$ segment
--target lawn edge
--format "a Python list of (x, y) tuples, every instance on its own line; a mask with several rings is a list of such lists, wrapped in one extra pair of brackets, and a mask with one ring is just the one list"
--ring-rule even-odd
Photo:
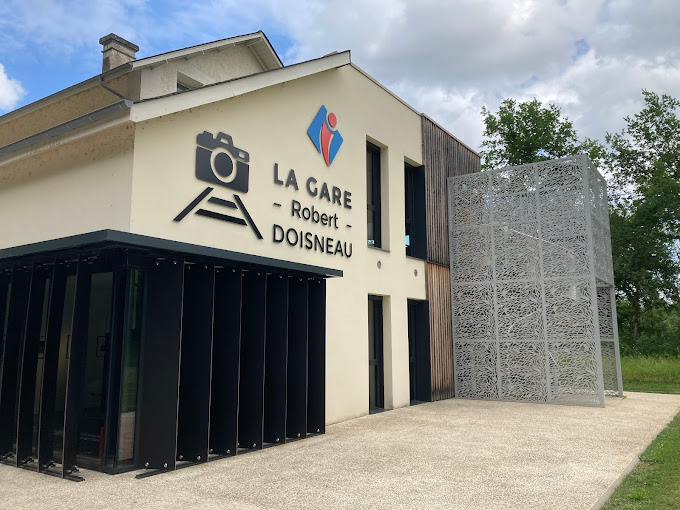
[[(634, 458), (626, 467), (619, 477), (612, 483), (595, 503), (590, 510), (600, 510), (609, 500), (618, 487), (629, 474), (633, 471), (640, 461), (640, 457), (663, 430), (665, 430), (676, 417), (676, 416), (680, 415), (680, 406), (678, 406), (670, 417), (663, 425), (651, 440), (636, 453)], [(633, 392), (636, 393), (643, 393), (641, 392)]]

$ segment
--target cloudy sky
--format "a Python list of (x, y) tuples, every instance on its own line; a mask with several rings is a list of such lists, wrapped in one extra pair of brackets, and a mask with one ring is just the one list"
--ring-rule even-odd
[(0, 0), (0, 115), (101, 72), (100, 36), (113, 32), (140, 45), (139, 58), (192, 45), (263, 29), (286, 65), (340, 50), (351, 49), (353, 61), (419, 110), (425, 112), (475, 149), (482, 140), (481, 106), (495, 110), (504, 98), (537, 99), (557, 104), (574, 123), (580, 135), (600, 139), (607, 133), (623, 128), (623, 117), (641, 109), (641, 88), (680, 97), (680, 2), (673, 0), (303, 0), (200, 0)]

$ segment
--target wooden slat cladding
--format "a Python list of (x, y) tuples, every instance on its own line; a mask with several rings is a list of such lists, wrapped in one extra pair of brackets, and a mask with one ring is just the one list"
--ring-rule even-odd
[(435, 264), (427, 263), (427, 294), (429, 302), (430, 318), (430, 343), (432, 400), (440, 400), (454, 397), (453, 351), (452, 334), (452, 315), (450, 285), (450, 268)]
[(447, 178), (481, 171), (480, 156), (425, 116), (422, 117), (423, 163), (425, 167), (426, 218), (427, 228), (427, 293), (430, 305), (430, 331), (432, 400), (439, 400), (454, 397), (454, 378), (453, 345), (449, 258), (449, 232), (447, 202)]
[(425, 116), (422, 117), (423, 162), (425, 166), (426, 208), (427, 236), (427, 261), (449, 267), (449, 238), (447, 200), (447, 178), (481, 171), (481, 163), (479, 155), (477, 154)]

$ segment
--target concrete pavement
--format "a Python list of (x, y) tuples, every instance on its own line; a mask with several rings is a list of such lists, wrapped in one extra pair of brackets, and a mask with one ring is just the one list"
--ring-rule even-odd
[(113, 476), (82, 470), (86, 482), (73, 483), (0, 464), (0, 508), (91, 509), (175, 508), (252, 510), (259, 509), (366, 509), (379, 508), (402, 509), (502, 509), (590, 509), (680, 409), (680, 396), (630, 393), (623, 399), (607, 398), (606, 409), (450, 399), (372, 415), (327, 427), (327, 434), (256, 452), (139, 480), (134, 478), (136, 472)]

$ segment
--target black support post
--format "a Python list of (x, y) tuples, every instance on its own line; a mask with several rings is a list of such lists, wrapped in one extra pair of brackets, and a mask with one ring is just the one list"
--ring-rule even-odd
[(62, 477), (68, 477), (77, 470), (76, 463), (79, 441), (79, 425), (82, 409), (83, 386), (85, 382), (85, 366), (87, 353), (89, 309), (91, 291), (92, 267), (86, 260), (81, 259), (78, 265), (73, 313), (71, 339), (69, 348), (68, 371), (66, 387), (66, 393), (63, 440)]
[(49, 467), (53, 460), (54, 440), (54, 419), (59, 356), (67, 278), (67, 266), (63, 263), (57, 263), (54, 268), (53, 281), (50, 295), (48, 316), (43, 363), (43, 370), (38, 432), (38, 472)]
[(15, 268), (13, 273), (9, 303), (9, 315), (7, 320), (6, 335), (0, 371), (0, 458), (4, 458), (15, 454), (17, 402), (19, 357), (25, 329), (25, 324), (27, 313), (30, 285), (32, 273), (31, 269)]
[(17, 467), (28, 462), (33, 459), (33, 435), (35, 400), (36, 379), (41, 329), (45, 299), (46, 284), (52, 277), (53, 267), (35, 266), (33, 270), (33, 276), (31, 281), (27, 315), (20, 357), (20, 367), (18, 399), (16, 450), (17, 451), (16, 462)]
[(308, 350), (308, 392), (307, 429), (308, 433), (325, 433), (325, 357), (326, 325), (326, 281), (322, 279), (309, 279)]
[(210, 420), (210, 439), (209, 446), (212, 453), (220, 455), (235, 455), (237, 451), (238, 433), (239, 376), (241, 323), (241, 288), (242, 273), (240, 268), (226, 268), (215, 269), (215, 288), (212, 357), (211, 399)]
[(9, 300), (9, 292), (11, 280), (11, 270), (1, 270), (0, 273), (0, 375), (2, 371), (1, 365), (3, 352), (4, 348), (5, 332), (5, 327), (8, 314), (6, 313)]
[(214, 284), (214, 265), (206, 264), (185, 264), (180, 374), (178, 418), (177, 460), (204, 462), (208, 461), (209, 445), (210, 377)]
[(265, 360), (265, 379), (264, 442), (276, 444), (285, 442), (286, 410), (287, 355), (288, 291), (288, 276), (272, 274), (267, 276), (266, 333)]
[(287, 385), (287, 414), (286, 433), (287, 437), (297, 439), (306, 437), (307, 427), (307, 407), (308, 343), (308, 283), (307, 278), (299, 277), (291, 277), (289, 283), (288, 354)]
[(147, 295), (144, 331), (141, 351), (139, 388), (138, 390), (137, 447), (136, 461), (138, 467), (163, 470), (174, 469), (176, 464), (177, 421), (183, 279), (183, 259), (171, 258), (151, 263), (147, 273)]
[(264, 272), (249, 271), (244, 274), (242, 281), (242, 313), (240, 366), (239, 407), (238, 442), (241, 448), (262, 449), (263, 443), (264, 357), (265, 353), (266, 284), (267, 280)]

